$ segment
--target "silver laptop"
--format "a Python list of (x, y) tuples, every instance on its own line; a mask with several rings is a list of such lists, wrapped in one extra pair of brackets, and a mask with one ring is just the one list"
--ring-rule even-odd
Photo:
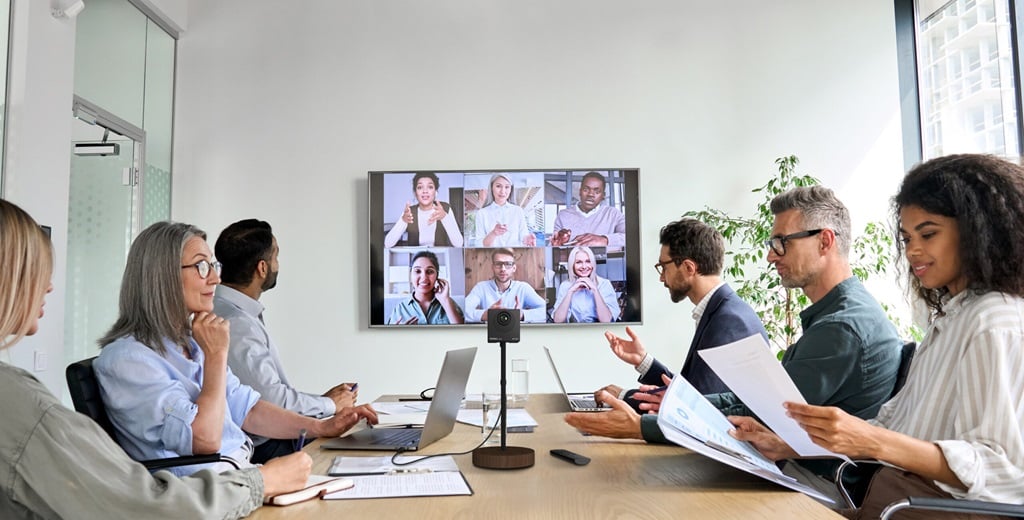
[(593, 392), (585, 393), (568, 393), (565, 388), (549, 349), (545, 346), (543, 347), (557, 382), (570, 407), (571, 411), (580, 412), (595, 412), (610, 411), (611, 407), (606, 407), (595, 401)]
[(371, 428), (362, 430), (343, 437), (329, 439), (321, 444), (321, 448), (343, 450), (383, 450), (394, 451), (401, 450), (414, 451), (424, 447), (446, 436), (452, 432), (476, 354), (477, 347), (448, 351), (439, 375), (434, 394), (422, 429), (418, 428)]

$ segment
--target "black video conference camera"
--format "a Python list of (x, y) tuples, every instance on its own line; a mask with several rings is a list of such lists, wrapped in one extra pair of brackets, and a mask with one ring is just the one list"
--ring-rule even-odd
[(501, 342), (512, 343), (518, 343), (520, 340), (520, 333), (521, 311), (518, 309), (489, 309), (487, 321), (487, 341), (490, 343), (497, 343)]

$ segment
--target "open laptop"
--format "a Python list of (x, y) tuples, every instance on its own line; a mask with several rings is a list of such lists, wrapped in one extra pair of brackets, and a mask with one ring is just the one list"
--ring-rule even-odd
[(474, 360), (477, 347), (447, 351), (422, 430), (418, 428), (370, 428), (355, 432), (347, 436), (330, 439), (321, 444), (322, 448), (342, 450), (403, 450), (414, 451), (426, 446), (448, 435), (453, 430)]
[(569, 405), (571, 411), (578, 412), (595, 412), (610, 411), (611, 407), (605, 407), (594, 400), (593, 392), (585, 393), (568, 393), (565, 388), (549, 349), (544, 345), (544, 350), (547, 356), (548, 360), (559, 386)]

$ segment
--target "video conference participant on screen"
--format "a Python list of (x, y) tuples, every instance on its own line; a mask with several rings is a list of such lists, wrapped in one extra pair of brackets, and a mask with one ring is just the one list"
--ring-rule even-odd
[[(227, 365), (230, 338), (228, 321), (212, 313), (215, 287), (219, 282), (220, 264), (214, 261), (204, 232), (190, 225), (165, 221), (153, 224), (141, 232), (130, 247), (120, 292), (119, 315), (109, 332), (98, 341), (103, 349), (93, 365), (109, 417), (126, 452), (137, 460), (220, 452), (245, 466), (249, 464), (253, 446), (246, 432), (275, 439), (294, 437), (304, 428), (311, 437), (338, 436), (363, 419), (376, 424), (376, 412), (366, 405), (339, 410), (333, 417), (321, 420), (296, 414), (263, 400), (255, 390), (239, 382)], [(226, 463), (171, 468), (171, 472), (183, 477), (202, 469), (226, 469)]]
[(601, 205), (606, 195), (607, 182), (604, 176), (594, 170), (584, 175), (580, 187), (578, 203), (558, 212), (554, 224), (554, 232), (550, 241), (554, 246), (570, 245), (625, 247), (626, 219), (619, 209), (609, 205)]
[(417, 172), (412, 179), (413, 193), (417, 202), (414, 207), (407, 201), (404, 207), (403, 213), (385, 237), (384, 243), (386, 248), (394, 247), (401, 239), (408, 230), (408, 237), (403, 245), (414, 246), (463, 247), (464, 239), (449, 203), (437, 200), (436, 196), (440, 186), (440, 181), (437, 175), (431, 172)]
[(619, 317), (620, 309), (617, 296), (609, 280), (598, 276), (596, 271), (597, 261), (591, 248), (584, 246), (577, 246), (570, 251), (569, 260), (570, 264), (569, 280), (561, 283), (558, 289), (553, 312), (553, 322), (558, 323), (572, 322), (585, 323), (599, 322), (606, 323), (614, 321)]
[(429, 251), (420, 251), (414, 255), (410, 269), (409, 280), (414, 293), (407, 299), (401, 301), (393, 309), (388, 321), (388, 325), (431, 325), (460, 324), (464, 322), (463, 312), (451, 296), (451, 284), (449, 280), (439, 278), (439, 261), (437, 255)]
[[(88, 417), (65, 407), (44, 385), (26, 371), (0, 361), (0, 476), (0, 518), (91, 518), (122, 519), (237, 518), (245, 516), (261, 505), (263, 498), (303, 488), (311, 471), (312, 459), (301, 451), (259, 467), (215, 473), (208, 470), (181, 479), (164, 470), (152, 474), (142, 465), (130, 459), (106, 432)], [(0, 198), (0, 294), (14, 296), (0, 301), (0, 351), (9, 348), (38, 331), (46, 295), (52, 288), (53, 247), (37, 222), (19, 207)]]
[[(260, 393), (261, 399), (301, 415), (320, 418), (332, 415), (338, 410), (354, 406), (357, 396), (356, 392), (351, 391), (352, 383), (338, 384), (322, 395), (301, 392), (290, 384), (280, 360), (278, 347), (271, 338), (264, 323), (265, 308), (259, 301), (262, 294), (276, 286), (279, 270), (279, 246), (269, 223), (254, 219), (246, 219), (231, 224), (220, 233), (215, 245), (216, 256), (222, 263), (221, 284), (217, 286), (214, 298), (214, 313), (226, 320), (230, 326), (230, 345), (228, 353), (228, 365), (239, 381)], [(270, 439), (252, 435), (254, 450), (251, 460), (257, 464), (294, 451), (294, 434), (286, 439)]]
[(469, 322), (486, 322), (488, 310), (493, 308), (522, 309), (521, 318), (525, 322), (546, 323), (546, 301), (528, 283), (512, 279), (517, 268), (513, 249), (499, 248), (491, 252), (492, 279), (478, 282), (466, 297), (466, 316)]
[(508, 174), (498, 173), (491, 176), (488, 186), (486, 204), (476, 212), (476, 235), (481, 245), (488, 247), (526, 246), (533, 248), (536, 244), (536, 237), (530, 229), (523, 209), (515, 201), (515, 188)]

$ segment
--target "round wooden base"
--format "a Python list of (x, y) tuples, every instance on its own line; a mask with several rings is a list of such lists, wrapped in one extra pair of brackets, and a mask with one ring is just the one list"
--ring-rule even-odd
[(496, 446), (479, 448), (473, 451), (472, 458), (473, 465), (481, 468), (492, 469), (520, 469), (534, 466), (535, 454), (533, 449), (523, 447), (507, 446), (503, 448)]

